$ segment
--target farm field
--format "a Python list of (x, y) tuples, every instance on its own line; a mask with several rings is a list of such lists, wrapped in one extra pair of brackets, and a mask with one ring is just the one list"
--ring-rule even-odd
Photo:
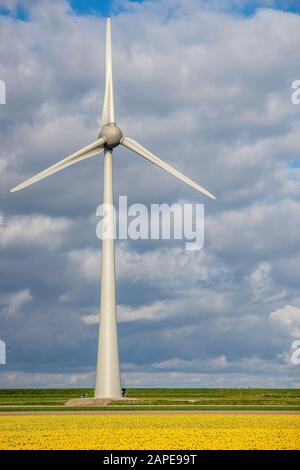
[(105, 410), (138, 410), (142, 411), (149, 410), (255, 410), (269, 410), (278, 411), (283, 410), (300, 411), (300, 389), (215, 389), (185, 388), (169, 389), (151, 388), (135, 389), (126, 389), (126, 398), (136, 398), (136, 401), (122, 400), (109, 402), (102, 406), (69, 406), (65, 404), (70, 400), (80, 398), (81, 393), (86, 393), (89, 397), (93, 397), (93, 389), (0, 389), (0, 411), (55, 411), (92, 410), (96, 411)]
[(77, 399), (85, 392), (89, 398), (93, 396), (93, 389), (0, 389), (0, 449), (135, 449), (287, 449), (300, 449), (300, 389), (172, 389), (146, 388), (144, 389), (126, 389), (126, 398), (135, 398), (135, 401), (124, 400), (108, 401), (104, 406), (67, 406), (69, 400)]
[(19, 449), (57, 450), (86, 449), (136, 450), (143, 449), (163, 450), (174, 449), (196, 450), (205, 449), (253, 449), (300, 450), (300, 415), (274, 414), (164, 414), (131, 414), (113, 413), (115, 414), (63, 415), (0, 416), (0, 449), (4, 450)]

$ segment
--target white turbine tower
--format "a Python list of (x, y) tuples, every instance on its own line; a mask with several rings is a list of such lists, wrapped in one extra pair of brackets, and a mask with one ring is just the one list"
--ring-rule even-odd
[[(211, 193), (171, 166), (160, 159), (134, 140), (128, 137), (124, 137), (120, 128), (116, 126), (114, 103), (112, 67), (111, 33), (110, 19), (108, 17), (106, 31), (106, 68), (105, 91), (102, 118), (102, 127), (97, 140), (66, 158), (15, 187), (10, 191), (14, 192), (22, 189), (46, 177), (82, 160), (95, 156), (104, 151), (104, 175), (103, 204), (113, 204), (112, 169), (112, 159), (113, 149), (120, 144), (161, 168), (210, 198), (216, 199)], [(96, 374), (95, 398), (121, 398), (121, 392), (117, 324), (116, 296), (115, 279), (115, 250), (113, 237), (104, 237), (102, 241), (101, 286), (101, 297), (98, 354)], [(108, 233), (114, 233), (114, 215), (110, 211), (106, 220), (107, 224), (106, 228)]]

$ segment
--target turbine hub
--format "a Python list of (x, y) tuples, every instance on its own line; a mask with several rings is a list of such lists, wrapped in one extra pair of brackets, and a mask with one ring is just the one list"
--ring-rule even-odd
[(110, 124), (103, 126), (99, 134), (99, 138), (104, 137), (106, 140), (105, 147), (111, 149), (117, 147), (120, 143), (123, 136), (122, 130), (118, 127), (117, 127), (115, 123), (110, 123)]

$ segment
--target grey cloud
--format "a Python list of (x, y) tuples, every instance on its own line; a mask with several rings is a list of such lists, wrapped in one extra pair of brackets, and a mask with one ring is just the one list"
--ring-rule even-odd
[[(261, 9), (249, 18), (235, 12), (248, 2), (228, 2), (170, 1), (135, 4), (123, 3), (113, 21), (116, 102), (120, 124), (125, 132), (216, 194), (217, 200), (206, 204), (205, 246), (202, 252), (187, 253), (178, 245), (166, 242), (117, 243), (118, 293), (123, 379), (127, 385), (246, 386), (299, 386), (296, 367), (282, 360), (287, 357), (293, 334), (270, 318), (271, 314), (290, 305), (299, 310), (298, 241), (299, 172), (289, 166), (299, 156), (299, 108), (291, 103), (291, 82), (298, 78), (299, 68), (294, 55), (300, 44), (299, 16), (272, 9)], [(1, 16), (0, 76), (8, 85), (8, 99), (0, 114), (0, 181), (1, 207), (0, 248), (0, 336), (8, 343), (8, 363), (1, 373), (2, 386), (86, 385), (93, 385), (97, 340), (97, 319), (99, 299), (100, 248), (95, 233), (97, 220), (94, 214), (102, 193), (102, 157), (83, 162), (20, 193), (10, 194), (9, 188), (95, 139), (99, 125), (100, 105), (103, 94), (104, 20), (93, 16), (76, 16), (64, 0), (34, 2), (27, 0), (29, 20), (25, 22)], [(123, 149), (116, 149), (114, 161), (116, 195), (127, 194), (129, 202), (173, 202), (179, 200), (203, 203), (195, 192)], [(264, 1), (259, 6), (274, 6), (274, 2)]]

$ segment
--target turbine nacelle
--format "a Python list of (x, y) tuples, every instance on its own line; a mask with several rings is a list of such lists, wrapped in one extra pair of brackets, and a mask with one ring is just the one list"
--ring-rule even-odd
[(99, 139), (101, 138), (105, 140), (104, 148), (112, 149), (116, 147), (120, 144), (123, 137), (123, 133), (119, 127), (117, 127), (115, 123), (109, 123), (111, 124), (104, 125), (101, 130), (98, 137)]

